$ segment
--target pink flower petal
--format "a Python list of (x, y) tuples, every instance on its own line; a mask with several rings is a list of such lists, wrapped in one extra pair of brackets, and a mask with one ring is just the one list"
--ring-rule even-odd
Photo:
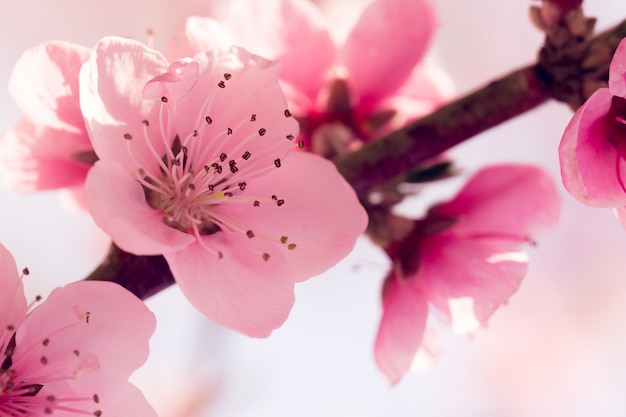
[(609, 88), (614, 95), (621, 97), (626, 97), (626, 38), (619, 43), (610, 65), (609, 74)]
[[(0, 288), (3, 288), (0, 292), (0, 324), (6, 326), (10, 325), (17, 327), (22, 321), (26, 315), (27, 307), (22, 281), (17, 272), (18, 270), (14, 258), (8, 250), (0, 244)], [(0, 333), (0, 337), (3, 335), (4, 329)]]
[(315, 6), (305, 0), (270, 0), (261, 2), (240, 1), (235, 3), (230, 10), (229, 16), (225, 24), (234, 35), (237, 43), (257, 54), (282, 61), (281, 79), (291, 84), (313, 100), (324, 83), (326, 75), (335, 57), (335, 46), (326, 26), (326, 20)]
[(85, 143), (87, 136), (85, 132), (77, 133), (66, 130), (59, 130), (33, 123), (30, 119), (24, 118), (15, 125), (5, 135), (0, 143), (0, 176), (5, 185), (18, 192), (30, 192), (42, 190), (76, 186), (84, 183), (89, 166), (70, 157), (90, 150), (90, 145)]
[(34, 120), (53, 129), (63, 129), (77, 133), (82, 132), (83, 120), (79, 107), (78, 88), (78, 76), (81, 65), (89, 58), (91, 52), (88, 48), (64, 42), (49, 42), (26, 51), (15, 65), (9, 84), (9, 91), (23, 111)]
[[(16, 335), (15, 366), (21, 370), (19, 362), (31, 367), (66, 369), (61, 375), (76, 372), (75, 361), (92, 354), (97, 359), (97, 363), (83, 363), (83, 366), (95, 367), (100, 372), (126, 379), (135, 370), (146, 361), (149, 351), (148, 341), (154, 330), (156, 322), (154, 316), (147, 308), (144, 303), (119, 285), (108, 282), (95, 282), (79, 281), (54, 290), (47, 299), (26, 318)], [(42, 366), (41, 357), (46, 357), (47, 363)], [(35, 379), (37, 371), (28, 373)]]
[[(519, 244), (505, 239), (485, 238), (461, 238), (452, 234), (443, 234), (428, 238), (420, 248), (420, 262), (418, 278), (423, 280), (427, 289), (428, 300), (439, 310), (448, 316), (454, 326), (470, 331), (480, 324), (485, 324), (496, 309), (506, 302), (517, 289), (526, 273), (527, 257), (515, 249)], [(467, 302), (463, 316), (454, 311), (454, 302)]]
[[(168, 106), (175, 101), (175, 115), (172, 122), (172, 128), (178, 135), (183, 143), (189, 139), (189, 149), (188, 156), (190, 164), (200, 167), (218, 162), (227, 166), (230, 160), (237, 160), (247, 151), (251, 156), (238, 175), (246, 175), (259, 169), (273, 166), (275, 159), (283, 157), (294, 145), (293, 137), (297, 136), (298, 130), (297, 121), (292, 117), (286, 117), (287, 104), (277, 84), (279, 67), (276, 61), (270, 61), (252, 54), (241, 48), (234, 47), (229, 51), (214, 51), (198, 54), (194, 58), (200, 67), (199, 79), (193, 89), (182, 99), (169, 101)], [(213, 159), (223, 153), (228, 157), (223, 161)], [(192, 147), (199, 147), (200, 143), (204, 149), (203, 152), (192, 151)], [(234, 102), (238, 104), (235, 112), (232, 108)], [(158, 124), (151, 120), (151, 127)]]
[(455, 199), (431, 209), (429, 216), (459, 219), (453, 227), (455, 236), (487, 235), (491, 234), (505, 238), (509, 237), (518, 243), (532, 232), (538, 231), (556, 224), (560, 209), (560, 199), (550, 177), (538, 168), (526, 165), (505, 164), (484, 168), (471, 178)]
[(367, 213), (357, 202), (357, 198), (351, 186), (341, 177), (332, 163), (320, 157), (306, 153), (292, 153), (281, 162), (281, 167), (248, 182), (246, 189), (253, 195), (276, 196), (277, 200), (284, 200), (280, 206), (271, 200), (261, 203), (259, 207), (248, 204), (218, 206), (216, 210), (227, 210), (230, 216), (249, 220), (248, 226), (256, 236), (267, 237), (278, 245), (278, 249), (286, 255), (286, 261), (293, 265), (296, 280), (303, 280), (323, 272), (344, 258), (353, 249), (356, 239), (364, 230), (367, 224)]
[(416, 277), (409, 279), (402, 279), (391, 273), (386, 279), (383, 294), (383, 314), (376, 339), (375, 346), (375, 357), (377, 365), (391, 383), (396, 383), (410, 367), (421, 344), (425, 329), (428, 312), (425, 293), (420, 279)]
[(161, 254), (166, 251), (178, 250), (194, 242), (193, 236), (166, 225), (163, 221), (163, 213), (153, 209), (147, 204), (144, 191), (139, 183), (133, 180), (122, 166), (112, 161), (98, 161), (89, 172), (86, 185), (89, 209), (97, 225), (112, 237), (117, 245), (124, 250), (139, 255), (154, 255)]
[(278, 252), (266, 261), (251, 242), (242, 241), (231, 235), (220, 233), (203, 238), (205, 245), (221, 252), (222, 258), (208, 254), (201, 243), (194, 243), (183, 251), (164, 254), (173, 274), (182, 290), (193, 305), (215, 322), (253, 337), (266, 337), (285, 321), (294, 302), (293, 284), (291, 265), (285, 261), (286, 254)]
[(605, 119), (611, 107), (612, 94), (608, 89), (604, 88), (596, 91), (575, 114), (566, 128), (559, 147), (559, 154), (563, 184), (570, 193), (580, 201), (588, 205), (604, 207), (616, 207), (626, 205), (626, 193), (622, 187), (617, 172), (621, 176), (622, 181), (626, 181), (626, 163), (622, 160), (615, 146), (608, 141), (607, 125)]
[(428, 46), (436, 25), (435, 12), (429, 0), (377, 0), (365, 10), (340, 51), (338, 63), (345, 66), (349, 73), (349, 79), (364, 108), (372, 107), (378, 102), (394, 93), (406, 80), (415, 66), (422, 58)]
[[(56, 382), (45, 384), (38, 395), (44, 398), (52, 396), (56, 399), (51, 403), (84, 412), (74, 412), (55, 409), (52, 414), (61, 417), (74, 417), (81, 414), (124, 417), (157, 417), (157, 413), (149, 404), (140, 390), (129, 382), (107, 375), (84, 371), (74, 380)], [(76, 399), (77, 397), (83, 401), (63, 401), (63, 399)]]
[[(144, 137), (144, 120), (159, 120), (159, 111), (161, 107), (161, 101), (143, 100), (143, 92), (146, 82), (158, 75), (166, 72), (169, 66), (164, 57), (159, 53), (150, 49), (138, 42), (129, 39), (109, 37), (101, 40), (96, 46), (94, 56), (84, 64), (80, 76), (80, 99), (81, 109), (96, 152), (99, 158), (113, 158), (135, 174), (137, 165), (128, 154), (126, 140), (133, 139), (136, 160), (143, 165), (147, 165), (152, 160), (144, 160), (144, 155), (151, 155)], [(165, 154), (163, 143), (154, 144), (158, 154)]]

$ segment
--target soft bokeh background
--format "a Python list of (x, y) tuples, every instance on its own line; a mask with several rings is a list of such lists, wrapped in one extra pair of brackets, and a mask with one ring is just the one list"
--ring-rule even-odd
[[(288, 417), (461, 416), (465, 417), (622, 416), (626, 414), (623, 392), (626, 381), (626, 235), (609, 211), (583, 207), (565, 194), (560, 228), (539, 238), (539, 245), (531, 250), (530, 273), (510, 304), (496, 313), (489, 327), (468, 338), (452, 334), (445, 326), (435, 324), (442, 344), (442, 354), (428, 370), (407, 375), (396, 387), (389, 387), (373, 364), (372, 345), (380, 313), (379, 288), (387, 267), (386, 258), (365, 241), (359, 242), (354, 253), (338, 267), (297, 287), (297, 302), (287, 323), (268, 339), (254, 341), (214, 325), (190, 307), (175, 286), (148, 301), (159, 321), (150, 360), (133, 378), (164, 417)], [(147, 28), (154, 28), (157, 48), (182, 29), (188, 14), (206, 14), (228, 3), (224, 1), (178, 0), (27, 0), (5, 3), (0, 18), (0, 85), (6, 86), (12, 66), (24, 49), (54, 38), (90, 45), (106, 34), (147, 39)], [(19, 197), (0, 189), (0, 241), (14, 253), (19, 265), (32, 270), (26, 284), (31, 295), (47, 293), (55, 286), (84, 277), (105, 255), (107, 240), (85, 213), (66, 210), (58, 193)], [(438, 0), (440, 27), (430, 59), (444, 66), (462, 94), (533, 59), (543, 37), (528, 23), (528, 0)], [(487, 163), (507, 161), (535, 162), (551, 172), (560, 186), (556, 151), (561, 133), (572, 113), (563, 105), (551, 103), (477, 137), (452, 152), (465, 175)], [(622, 0), (588, 0), (588, 13), (599, 17), (598, 28), (607, 28), (626, 16)], [(321, 3), (340, 29), (356, 18), (357, 6), (367, 0), (328, 0)], [(4, 86), (0, 90), (0, 130), (4, 130), (20, 116)], [(456, 179), (410, 203), (410, 210), (423, 209), (430, 201), (451, 195), (461, 182)]]

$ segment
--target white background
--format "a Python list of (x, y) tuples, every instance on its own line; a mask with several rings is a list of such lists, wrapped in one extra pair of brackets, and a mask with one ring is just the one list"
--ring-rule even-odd
[[(625, 416), (623, 394), (626, 378), (626, 235), (608, 210), (584, 208), (564, 193), (562, 219), (558, 229), (539, 237), (539, 246), (531, 249), (530, 273), (510, 304), (496, 313), (488, 329), (478, 331), (471, 339), (452, 334), (445, 326), (437, 326), (443, 353), (426, 372), (408, 374), (396, 387), (389, 387), (373, 364), (372, 345), (380, 313), (379, 288), (387, 267), (386, 258), (364, 240), (358, 243), (356, 251), (333, 271), (297, 286), (297, 302), (287, 323), (267, 340), (249, 339), (214, 325), (191, 308), (175, 286), (148, 301), (159, 321), (150, 360), (134, 379), (164, 417), (204, 416), (225, 417), (328, 417), (429, 416), (498, 417)], [(211, 2), (195, 0), (40, 0), (4, 1), (0, 22), (0, 85), (6, 86), (12, 66), (24, 49), (54, 38), (92, 46), (103, 35), (118, 35), (146, 39), (146, 27), (154, 28), (157, 48), (182, 29), (187, 14), (209, 14)], [(533, 60), (543, 37), (527, 20), (529, 3), (524, 0), (439, 0), (440, 27), (430, 59), (446, 67), (461, 94)], [(26, 282), (30, 294), (46, 294), (52, 287), (84, 277), (103, 258), (108, 241), (84, 213), (67, 211), (56, 192), (23, 197), (1, 190), (0, 241), (14, 253), (19, 266), (29, 266), (31, 273)], [(535, 162), (545, 167), (560, 185), (556, 150), (563, 129), (572, 113), (563, 105), (551, 103), (471, 140), (453, 152), (463, 173), (468, 174), (486, 163), (509, 161)], [(622, 0), (588, 0), (588, 13), (599, 17), (598, 27), (603, 30), (626, 16)], [(0, 88), (0, 130), (6, 130), (20, 115), (5, 87)], [(460, 182), (451, 180), (449, 186), (411, 202), (410, 210), (421, 210), (433, 199), (451, 195)], [(352, 4), (335, 0), (330, 15), (342, 25), (357, 16)], [(226, 2), (212, 1), (222, 7)]]

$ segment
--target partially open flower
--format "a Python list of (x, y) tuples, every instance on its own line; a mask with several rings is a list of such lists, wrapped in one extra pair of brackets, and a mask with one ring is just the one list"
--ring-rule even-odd
[(241, 45), (253, 52), (282, 62), (280, 76), (291, 111), (301, 124), (300, 144), (303, 148), (328, 158), (358, 149), (362, 144), (412, 119), (426, 114), (451, 96), (450, 82), (439, 68), (423, 64), (423, 58), (433, 35), (436, 24), (435, 11), (430, 0), (376, 0), (365, 9), (345, 40), (338, 40), (331, 23), (314, 5), (304, 0), (272, 0), (260, 2), (242, 0), (234, 2), (226, 19), (219, 22), (212, 19), (193, 17), (188, 20), (185, 34), (174, 41), (166, 50), (168, 56), (183, 57), (195, 51), (206, 51), (217, 45)]
[(367, 224), (367, 217), (354, 192), (330, 162), (310, 154), (290, 152), (299, 127), (287, 107), (277, 80), (279, 65), (238, 48), (211, 51), (169, 63), (160, 53), (132, 40), (106, 37), (98, 43), (94, 57), (85, 64), (81, 73), (81, 104), (99, 160), (89, 173), (87, 184), (89, 207), (96, 222), (122, 250), (139, 255), (164, 255), (176, 280), (195, 307), (217, 322), (252, 336), (266, 336), (286, 319), (294, 300), (293, 283), (323, 272), (348, 254)]
[(619, 44), (610, 66), (608, 87), (597, 90), (576, 112), (564, 132), (559, 148), (559, 154), (563, 184), (569, 193), (585, 204), (598, 207), (616, 208), (621, 210), (626, 204), (626, 39)]
[(82, 415), (132, 417), (139, 416), (156, 417), (156, 414), (138, 389), (126, 380), (146, 359), (149, 351), (148, 340), (154, 330), (155, 318), (140, 300), (117, 284), (106, 282), (77, 282), (54, 290), (44, 302), (29, 313), (21, 278), (18, 274), (14, 259), (4, 247), (0, 246), (0, 356), (0, 416), (32, 416), (51, 415), (63, 417)]
[(26, 51), (15, 65), (9, 84), (9, 91), (25, 114), (23, 118), (5, 134), (0, 143), (0, 179), (4, 185), (18, 192), (29, 192), (53, 189), (68, 189), (80, 205), (85, 205), (84, 184), (88, 169), (96, 161), (85, 127), (79, 104), (78, 77), (81, 65), (89, 58), (91, 51), (85, 47), (65, 42), (47, 42)]
[(386, 279), (383, 291), (383, 313), (375, 345), (375, 355), (378, 366), (391, 382), (397, 382), (408, 369), (422, 343), (429, 308), (433, 307), (449, 319), (454, 330), (460, 332), (471, 332), (486, 323), (491, 316), (517, 289), (526, 272), (527, 256), (518, 249), (522, 244), (531, 242), (530, 234), (557, 223), (560, 204), (558, 194), (548, 176), (536, 167), (517, 165), (501, 165), (483, 169), (472, 178), (453, 200), (433, 207), (425, 218), (417, 221), (413, 230), (407, 237), (385, 248), (394, 264)]

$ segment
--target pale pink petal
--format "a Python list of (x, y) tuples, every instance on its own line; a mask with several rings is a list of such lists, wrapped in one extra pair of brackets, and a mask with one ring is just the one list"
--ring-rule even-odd
[(421, 344), (425, 330), (428, 311), (424, 289), (419, 275), (402, 279), (392, 272), (386, 279), (383, 294), (383, 314), (376, 338), (375, 345), (375, 359), (378, 367), (385, 375), (391, 383), (396, 383), (410, 367)]
[[(75, 362), (92, 355), (91, 363), (81, 363), (87, 368), (95, 368), (100, 372), (126, 379), (135, 370), (146, 361), (149, 351), (148, 341), (154, 330), (156, 323), (154, 316), (147, 308), (144, 303), (127, 290), (115, 283), (97, 281), (79, 281), (54, 290), (46, 300), (29, 315), (17, 331), (14, 365), (18, 371), (24, 367), (39, 366), (43, 372), (53, 368), (65, 370), (61, 375), (78, 372)], [(32, 370), (28, 373), (34, 378), (38, 372)], [(41, 356), (46, 358), (45, 364), (40, 360)]]
[[(200, 242), (192, 244), (183, 251), (164, 254), (172, 272), (183, 292), (195, 307), (217, 323), (253, 337), (266, 337), (285, 321), (294, 302), (292, 265), (285, 260), (286, 254), (279, 252), (274, 253), (268, 260), (264, 260), (253, 242), (248, 242), (230, 234), (221, 232), (203, 238), (204, 244), (213, 250), (210, 254)], [(214, 254), (219, 250), (221, 254), (221, 258)]]
[(349, 80), (360, 100), (360, 105), (366, 108), (372, 108), (381, 100), (391, 95), (407, 80), (416, 64), (420, 62), (429, 44), (436, 25), (436, 20), (433, 6), (429, 0), (377, 0), (366, 9), (350, 34), (339, 54), (338, 63), (346, 67), (349, 73)]
[(187, 19), (184, 33), (173, 38), (165, 48), (163, 54), (170, 62), (181, 58), (192, 57), (198, 53), (210, 51), (214, 49), (227, 49), (235, 43), (231, 35), (229, 34), (221, 23), (211, 18), (192, 16)]
[[(130, 383), (117, 377), (86, 371), (80, 373), (76, 378), (65, 381), (46, 383), (38, 394), (43, 398), (55, 398), (49, 404), (53, 415), (57, 417), (74, 417), (82, 414), (123, 417), (158, 417), (155, 411), (138, 388)], [(64, 410), (63, 407), (68, 408), (72, 410)]]
[(293, 152), (281, 162), (281, 166), (261, 177), (249, 180), (245, 188), (250, 195), (273, 196), (285, 202), (279, 206), (269, 198), (258, 207), (248, 204), (216, 206), (216, 210), (223, 211), (234, 218), (247, 220), (247, 227), (257, 236), (268, 237), (278, 244), (278, 250), (284, 253), (287, 262), (293, 265), (296, 272), (294, 279), (301, 280), (322, 273), (345, 257), (353, 249), (356, 239), (364, 230), (367, 224), (367, 216), (350, 185), (341, 177), (332, 163), (316, 155)]
[(147, 204), (144, 191), (139, 183), (132, 178), (122, 166), (113, 161), (101, 161), (96, 163), (90, 171), (86, 183), (88, 203), (90, 211), (97, 225), (108, 234), (119, 247), (128, 252), (138, 255), (156, 255), (164, 252), (183, 248), (194, 241), (194, 237), (166, 225), (163, 221), (163, 213), (153, 209)]
[[(260, 169), (272, 167), (276, 158), (281, 158), (293, 147), (298, 131), (297, 121), (287, 112), (287, 104), (277, 83), (279, 67), (277, 63), (254, 55), (242, 48), (233, 47), (230, 51), (213, 51), (196, 55), (194, 59), (199, 63), (201, 72), (194, 88), (183, 99), (175, 101), (176, 113), (173, 122), (173, 129), (188, 149), (187, 156), (189, 163), (197, 167), (209, 166), (213, 163), (223, 164), (228, 175), (230, 160), (238, 162), (239, 176), (245, 176)], [(247, 152), (252, 156), (241, 162), (241, 156)], [(225, 160), (216, 159), (223, 154), (227, 156)], [(237, 103), (235, 110), (232, 103)], [(150, 122), (151, 127), (157, 123)]]
[(75, 186), (84, 184), (89, 165), (81, 162), (71, 156), (90, 152), (90, 147), (86, 133), (74, 133), (67, 130), (61, 130), (53, 129), (43, 125), (35, 124), (29, 119), (23, 118), (8, 131), (0, 142), (0, 175), (3, 184), (18, 192), (29, 192)]
[(609, 72), (609, 88), (614, 95), (621, 97), (626, 97), (626, 38), (624, 37), (618, 46), (611, 62)]
[(596, 91), (575, 114), (566, 128), (559, 147), (562, 180), (565, 187), (576, 199), (588, 205), (604, 207), (616, 207), (626, 205), (626, 194), (622, 184), (626, 177), (626, 166), (615, 146), (608, 139), (608, 123), (613, 122), (605, 120), (610, 109), (613, 95), (608, 89), (604, 88)]
[(26, 51), (15, 65), (9, 84), (9, 91), (23, 111), (30, 117), (38, 123), (54, 129), (63, 129), (77, 133), (82, 132), (84, 123), (79, 106), (79, 97), (78, 76), (81, 65), (89, 58), (91, 51), (84, 47), (65, 42), (49, 42)]
[(517, 289), (526, 273), (527, 265), (527, 257), (516, 250), (518, 243), (506, 239), (484, 238), (460, 238), (451, 233), (445, 233), (426, 238), (419, 248), (420, 260), (418, 276), (424, 281), (429, 302), (446, 315), (459, 331), (471, 331), (480, 325), (485, 324), (496, 309), (506, 302)]
[[(19, 325), (26, 315), (27, 307), (22, 280), (18, 274), (18, 270), (14, 259), (12, 255), (4, 246), (0, 245), (0, 288), (3, 288), (0, 292), (0, 325), (3, 326), (0, 336), (1, 337), (7, 326), (11, 325), (15, 327)], [(5, 340), (0, 340), (1, 344)]]
[(282, 61), (281, 79), (294, 86), (309, 98), (314, 99), (326, 80), (327, 73), (335, 57), (335, 46), (328, 31), (326, 20), (316, 7), (306, 0), (271, 0), (262, 2), (250, 1), (237, 1), (230, 10), (230, 14), (225, 24), (234, 35), (236, 43), (257, 54)]
[(454, 200), (435, 207), (429, 212), (429, 216), (457, 219), (453, 227), (456, 236), (499, 236), (520, 243), (532, 232), (539, 231), (554, 225), (558, 219), (560, 208), (560, 198), (551, 178), (539, 168), (527, 165), (505, 164), (484, 168), (472, 177)]
[[(138, 42), (129, 39), (109, 37), (101, 40), (96, 46), (94, 56), (85, 63), (80, 74), (80, 105), (97, 155), (101, 158), (111, 158), (116, 160), (134, 174), (137, 169), (137, 162), (143, 166), (150, 166), (154, 161), (144, 133), (144, 120), (156, 120), (158, 129), (159, 111), (163, 103), (159, 100), (144, 100), (142, 93), (146, 83), (156, 76), (166, 72), (169, 65), (160, 53), (150, 49)], [(153, 146), (160, 155), (166, 154), (161, 140), (153, 140)], [(131, 139), (133, 143), (133, 157), (128, 153), (126, 141)]]

